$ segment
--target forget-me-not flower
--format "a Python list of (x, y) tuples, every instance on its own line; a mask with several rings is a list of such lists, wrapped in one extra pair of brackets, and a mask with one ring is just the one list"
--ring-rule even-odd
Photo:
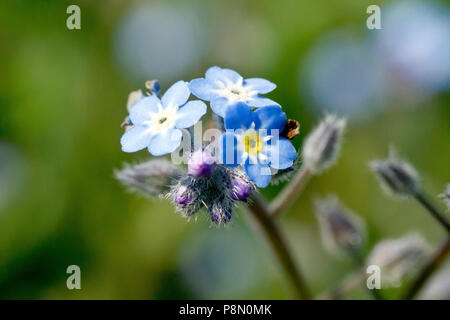
[(270, 92), (276, 88), (275, 84), (265, 79), (259, 78), (250, 78), (244, 80), (242, 76), (236, 72), (230, 69), (225, 69), (215, 66), (208, 69), (205, 74), (205, 78), (200, 78), (190, 81), (189, 86), (192, 94), (203, 100), (210, 101), (211, 109), (220, 116), (224, 118), (227, 107), (238, 102), (243, 102), (252, 107), (261, 107), (278, 105), (277, 103), (267, 98), (260, 96), (260, 94), (265, 94)]
[(182, 81), (178, 81), (170, 87), (160, 99), (154, 94), (140, 99), (136, 104), (131, 107), (129, 117), (133, 127), (125, 132), (121, 139), (122, 150), (126, 152), (135, 152), (145, 148), (154, 156), (158, 156), (172, 152), (180, 145), (182, 137), (182, 133), (180, 129), (193, 126), (206, 112), (206, 104), (198, 100), (187, 102), (190, 92), (187, 82)]
[(287, 119), (285, 114), (279, 106), (268, 106), (252, 112), (251, 108), (244, 103), (239, 102), (228, 107), (225, 113), (224, 122), (227, 131), (221, 136), (219, 143), (220, 152), (223, 163), (228, 166), (233, 166), (242, 165), (247, 175), (257, 186), (262, 188), (267, 186), (270, 182), (272, 173), (270, 168), (279, 169), (285, 169), (291, 167), (297, 156), (295, 148), (287, 138), (279, 136), (284, 128)]

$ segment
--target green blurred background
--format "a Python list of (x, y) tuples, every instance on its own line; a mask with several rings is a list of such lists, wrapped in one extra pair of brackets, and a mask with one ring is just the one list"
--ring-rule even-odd
[[(174, 213), (170, 202), (149, 201), (128, 192), (113, 178), (113, 170), (128, 162), (135, 163), (150, 157), (149, 153), (127, 154), (120, 150), (121, 123), (126, 114), (125, 104), (129, 91), (143, 87), (144, 80), (158, 78), (164, 91), (174, 81), (201, 77), (210, 65), (233, 68), (246, 77), (268, 78), (279, 86), (268, 96), (280, 103), (289, 117), (300, 120), (302, 133), (294, 142), (298, 147), (326, 110), (332, 112), (336, 93), (344, 106), (363, 90), (367, 67), (378, 75), (380, 54), (373, 42), (379, 31), (366, 29), (366, 9), (373, 1), (331, 0), (242, 1), (238, 0), (204, 1), (17, 1), (0, 2), (0, 299), (146, 299), (225, 298), (283, 299), (292, 297), (269, 247), (254, 229), (244, 211), (236, 213), (229, 227), (213, 228), (203, 212), (190, 222)], [(351, 263), (328, 255), (321, 244), (312, 204), (315, 197), (335, 193), (349, 207), (365, 219), (369, 235), (367, 250), (383, 237), (399, 237), (412, 230), (419, 231), (434, 247), (445, 234), (414, 202), (391, 199), (381, 191), (367, 164), (372, 159), (386, 156), (392, 143), (400, 154), (411, 161), (421, 174), (424, 187), (435, 200), (450, 177), (450, 115), (448, 87), (431, 89), (421, 82), (410, 85), (411, 74), (404, 75), (389, 64), (381, 79), (395, 79), (395, 86), (379, 80), (365, 97), (355, 97), (357, 111), (350, 110), (348, 127), (338, 164), (328, 172), (313, 179), (305, 192), (281, 221), (314, 294), (324, 290), (353, 269)], [(349, 68), (337, 62), (338, 68), (319, 68), (340, 55), (331, 49), (324, 51), (320, 44), (330, 38), (339, 44), (355, 41), (359, 54), (342, 55)], [(73, 264), (81, 266), (82, 290), (66, 289), (66, 267)], [(81, 30), (68, 30), (66, 9), (72, 3), (81, 7)], [(271, 199), (279, 190), (280, 186), (266, 188), (262, 193)], [(356, 290), (349, 298), (369, 298), (363, 290)], [(342, 80), (346, 85), (333, 91), (333, 77)], [(331, 57), (315, 62), (319, 50)], [(330, 99), (320, 100), (323, 85)], [(349, 81), (345, 80), (353, 69), (357, 71)], [(448, 63), (439, 68), (448, 72)]]

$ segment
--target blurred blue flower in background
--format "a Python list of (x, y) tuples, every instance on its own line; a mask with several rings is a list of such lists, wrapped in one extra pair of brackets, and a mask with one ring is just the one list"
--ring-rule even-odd
[(225, 117), (226, 108), (231, 105), (237, 102), (243, 102), (252, 107), (260, 107), (278, 105), (277, 103), (267, 98), (261, 96), (258, 94), (265, 94), (270, 92), (276, 88), (275, 84), (265, 79), (257, 78), (243, 79), (243, 77), (236, 72), (230, 69), (223, 69), (215, 66), (208, 69), (205, 74), (205, 78), (201, 78), (195, 79), (190, 82), (189, 87), (194, 95), (203, 100), (210, 101), (212, 110), (221, 117)]
[(208, 29), (201, 8), (197, 7), (192, 3), (187, 6), (177, 5), (141, 3), (133, 5), (118, 26), (114, 35), (114, 55), (125, 75), (132, 79), (136, 79), (142, 82), (149, 78), (157, 78), (165, 82), (193, 70), (200, 65), (206, 53)]
[(178, 81), (168, 89), (161, 99), (154, 95), (147, 96), (138, 101), (130, 110), (130, 118), (131, 122), (134, 126), (125, 132), (121, 139), (122, 150), (126, 152), (135, 152), (147, 147), (149, 151), (152, 155), (157, 156), (173, 152), (181, 143), (182, 133), (179, 129), (191, 127), (206, 113), (206, 105), (200, 100), (186, 102), (190, 96), (190, 92), (186, 82), (182, 81)]
[(224, 121), (227, 131), (221, 136), (219, 144), (222, 160), (225, 165), (230, 166), (242, 165), (247, 175), (258, 187), (263, 188), (267, 186), (271, 179), (271, 173), (270, 167), (277, 169), (285, 169), (291, 166), (296, 158), (297, 154), (295, 148), (287, 138), (269, 135), (268, 133), (273, 134), (272, 130), (276, 130), (278, 135), (284, 128), (287, 119), (285, 114), (279, 106), (270, 106), (257, 109), (254, 113), (245, 103), (238, 103), (229, 107), (226, 112)]
[(377, 30), (376, 36), (377, 55), (384, 59), (391, 72), (398, 76), (411, 87), (433, 91), (448, 90), (450, 82), (450, 12), (446, 6), (434, 1), (400, 1), (395, 3), (390, 3), (383, 9), (382, 30)]
[(387, 95), (389, 83), (385, 73), (380, 63), (373, 54), (368, 43), (362, 41), (348, 29), (343, 29), (326, 34), (315, 44), (307, 55), (306, 60), (300, 66), (299, 72), (301, 88), (305, 97), (311, 100), (307, 105), (313, 108), (314, 112), (320, 114), (327, 112), (354, 118), (365, 118), (379, 111), (383, 105), (383, 101)]

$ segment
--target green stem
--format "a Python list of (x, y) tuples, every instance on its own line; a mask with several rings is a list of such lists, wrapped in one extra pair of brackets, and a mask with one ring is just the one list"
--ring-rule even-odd
[(446, 238), (436, 251), (430, 258), (430, 259), (404, 296), (403, 299), (408, 300), (413, 299), (423, 286), (429, 278), (442, 264), (444, 262), (450, 251), (450, 236), (447, 236)]
[(423, 205), (432, 216), (446, 229), (449, 234), (450, 232), (450, 224), (447, 220), (444, 214), (439, 211), (432, 203), (428, 198), (423, 192), (417, 192), (413, 194), (413, 195), (416, 200)]
[(274, 217), (278, 217), (284, 212), (291, 207), (295, 200), (304, 188), (309, 180), (311, 176), (310, 172), (306, 167), (302, 166), (295, 175), (290, 182), (271, 203), (269, 209), (270, 214)]
[(289, 279), (296, 294), (301, 299), (312, 299), (309, 288), (308, 288), (300, 271), (299, 267), (295, 262), (292, 254), (287, 244), (287, 242), (278, 224), (269, 214), (267, 210), (268, 207), (264, 199), (258, 195), (253, 195), (248, 208), (259, 225), (265, 237), (271, 246), (275, 254)]

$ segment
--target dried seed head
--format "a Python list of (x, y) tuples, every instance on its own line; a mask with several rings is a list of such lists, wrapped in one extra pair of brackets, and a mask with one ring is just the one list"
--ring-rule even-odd
[(339, 118), (333, 115), (327, 115), (323, 121), (306, 137), (302, 153), (303, 157), (303, 163), (313, 174), (318, 174), (330, 168), (335, 162), (338, 156), (342, 137), (346, 122), (345, 119)]
[(120, 182), (134, 191), (137, 191), (147, 196), (158, 196), (168, 191), (171, 184), (182, 175), (182, 171), (179, 168), (168, 161), (163, 159), (153, 159), (137, 165), (125, 165), (123, 169), (115, 171), (115, 176)]
[(372, 161), (370, 165), (372, 169), (376, 174), (382, 186), (385, 190), (394, 194), (403, 196), (412, 195), (416, 193), (420, 190), (419, 177), (414, 168), (408, 163), (397, 156), (393, 150), (391, 150), (390, 157), (384, 160), (378, 160)]
[(379, 242), (373, 249), (367, 260), (367, 265), (377, 265), (381, 270), (382, 279), (381, 280), (383, 285), (389, 287), (401, 285), (401, 280), (414, 274), (425, 260), (429, 254), (430, 249), (423, 238), (417, 234), (410, 234), (398, 239), (390, 239)]
[(207, 151), (202, 149), (199, 149), (193, 153), (190, 157), (188, 161), (188, 174), (196, 178), (203, 177), (210, 178), (216, 166), (216, 161), (214, 157)]
[(448, 210), (450, 211), (450, 184), (447, 184), (444, 193), (443, 193), (439, 195), (443, 200), (446, 205)]
[(359, 252), (362, 248), (366, 237), (364, 225), (361, 219), (340, 203), (338, 199), (334, 196), (328, 196), (327, 198), (321, 199), (315, 201), (316, 216), (318, 220), (322, 238), (324, 244), (330, 253), (338, 255), (359, 254)]

